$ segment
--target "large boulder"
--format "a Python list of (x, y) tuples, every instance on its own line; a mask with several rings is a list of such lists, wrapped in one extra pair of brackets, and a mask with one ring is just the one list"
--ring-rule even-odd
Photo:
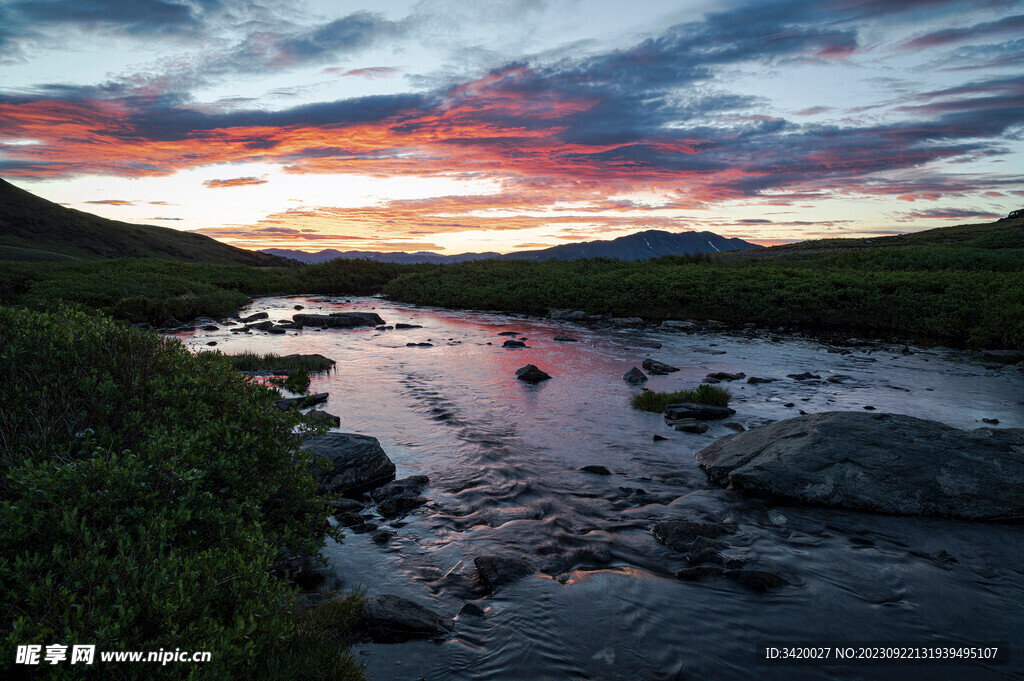
[(550, 375), (532, 364), (528, 364), (515, 372), (515, 378), (522, 381), (535, 384), (550, 379)]
[(1024, 519), (1024, 429), (979, 429), (965, 432), (934, 421), (893, 414), (870, 414), (859, 412), (827, 412), (798, 417), (725, 437), (696, 453), (697, 461), (713, 482), (751, 493), (764, 494), (806, 503), (820, 504), (896, 514), (949, 516), (971, 519)]
[(312, 471), (319, 481), (320, 490), (343, 494), (353, 494), (370, 490), (383, 485), (395, 477), (396, 467), (381, 447), (377, 439), (369, 436), (347, 433), (330, 433), (307, 441), (303, 446), (315, 456)]
[(637, 384), (645, 382), (649, 379), (641, 370), (636, 367), (632, 367), (629, 371), (624, 374), (623, 380), (631, 384)]
[(296, 314), (292, 316), (293, 323), (305, 326), (331, 328), (352, 328), (366, 326), (376, 326), (385, 324), (384, 320), (376, 313), (370, 312), (347, 312), (343, 313), (332, 313), (327, 315), (317, 314)]
[(369, 639), (375, 642), (398, 642), (420, 638), (437, 638), (453, 630), (453, 621), (414, 602), (395, 595), (384, 594), (367, 596), (359, 613), (358, 623), (359, 629), (363, 630)]

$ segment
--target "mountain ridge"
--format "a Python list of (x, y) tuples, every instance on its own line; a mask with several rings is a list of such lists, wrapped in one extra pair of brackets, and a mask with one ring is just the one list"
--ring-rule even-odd
[(494, 252), (468, 253), (446, 256), (428, 252), (385, 252), (325, 249), (314, 253), (288, 249), (262, 249), (261, 252), (294, 259), (307, 264), (323, 263), (333, 259), (349, 259), (364, 258), (381, 262), (391, 262), (404, 264), (421, 263), (448, 264), (487, 259), (545, 261), (550, 259), (569, 260), (600, 257), (630, 261), (638, 261), (670, 255), (689, 255), (762, 248), (738, 238), (728, 238), (708, 231), (675, 233), (662, 230), (646, 230), (610, 240), (599, 240), (570, 244), (565, 244), (543, 249), (504, 254)]

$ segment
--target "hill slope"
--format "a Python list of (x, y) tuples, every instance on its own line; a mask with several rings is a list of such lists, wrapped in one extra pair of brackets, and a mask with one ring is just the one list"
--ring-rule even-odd
[(628, 261), (639, 261), (671, 255), (690, 255), (746, 249), (760, 249), (758, 245), (736, 238), (726, 238), (711, 232), (696, 232), (674, 233), (657, 230), (649, 230), (611, 240), (595, 241), (561, 245), (545, 249), (503, 254), (491, 252), (461, 254), (449, 256), (426, 252), (407, 253), (403, 252), (339, 251), (330, 249), (312, 253), (297, 250), (279, 249), (266, 249), (261, 252), (294, 259), (307, 264), (323, 263), (335, 259), (351, 259), (362, 258), (383, 262), (403, 264), (450, 264), (489, 259), (542, 261), (549, 260), (573, 260), (599, 257)]
[(120, 222), (64, 207), (36, 196), (0, 179), (0, 260), (55, 261), (78, 261), (102, 258), (147, 257), (190, 262), (262, 266), (288, 266), (288, 262), (274, 256), (233, 247), (202, 235), (161, 227)]

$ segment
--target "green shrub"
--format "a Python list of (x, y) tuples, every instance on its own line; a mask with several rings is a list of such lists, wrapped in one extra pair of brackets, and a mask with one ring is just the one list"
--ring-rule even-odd
[(731, 395), (729, 390), (718, 386), (701, 384), (694, 390), (685, 390), (671, 393), (650, 391), (644, 391), (634, 396), (632, 400), (632, 408), (661, 413), (667, 405), (688, 402), (706, 404), (724, 407), (728, 405)]
[(4, 665), (12, 664), (14, 647), (21, 644), (97, 644), (97, 650), (210, 650), (214, 660), (204, 665), (95, 665), (89, 669), (99, 678), (234, 678), (248, 676), (253, 660), (285, 645), (297, 635), (295, 623), (285, 607), (294, 596), (294, 587), (271, 576), (271, 569), (290, 554), (316, 552), (323, 543), (324, 515), (301, 443), (300, 414), (273, 409), (274, 390), (246, 382), (222, 356), (190, 353), (181, 344), (65, 308), (48, 314), (0, 308), (0, 435), (0, 575)]
[(284, 387), (291, 392), (299, 394), (307, 392), (310, 385), (310, 378), (307, 372), (302, 369), (295, 369), (289, 373), (284, 383)]

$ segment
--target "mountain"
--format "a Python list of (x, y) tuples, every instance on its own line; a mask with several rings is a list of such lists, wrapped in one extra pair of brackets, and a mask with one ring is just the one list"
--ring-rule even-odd
[(64, 207), (36, 196), (0, 179), (0, 260), (63, 261), (79, 261), (103, 258), (148, 257), (180, 261), (261, 266), (289, 266), (294, 264), (272, 255), (236, 248), (199, 234), (162, 227), (125, 223)]
[(491, 252), (462, 254), (447, 256), (426, 252), (407, 253), (403, 252), (384, 253), (368, 251), (339, 251), (330, 249), (312, 253), (297, 250), (279, 249), (266, 249), (261, 252), (294, 259), (309, 264), (320, 263), (339, 258), (349, 259), (364, 258), (379, 261), (405, 264), (420, 263), (449, 264), (474, 260), (492, 259), (544, 261), (549, 259), (570, 260), (601, 257), (629, 261), (638, 261), (670, 255), (687, 255), (762, 248), (738, 238), (726, 238), (711, 232), (672, 233), (658, 230), (649, 230), (611, 240), (566, 244), (540, 250), (501, 254)]
[(402, 264), (446, 264), (476, 260), (503, 257), (497, 252), (474, 253), (446, 256), (424, 251), (410, 253), (404, 252), (344, 251), (326, 249), (313, 253), (297, 250), (271, 248), (261, 250), (264, 253), (292, 259), (307, 264), (317, 264), (336, 259), (366, 259), (382, 262)]

